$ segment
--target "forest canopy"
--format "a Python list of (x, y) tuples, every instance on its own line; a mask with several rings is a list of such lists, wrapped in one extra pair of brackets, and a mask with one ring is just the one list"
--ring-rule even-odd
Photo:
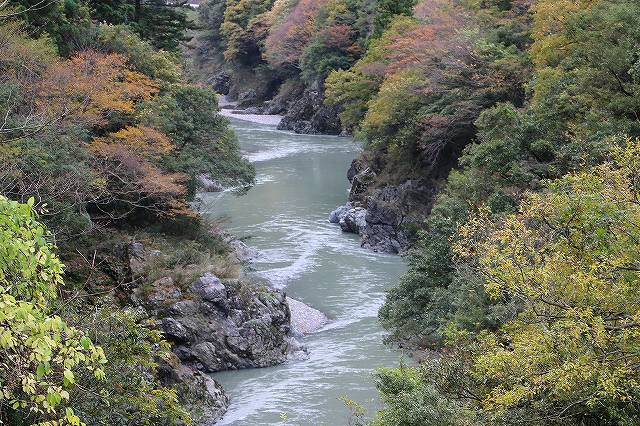
[[(158, 365), (170, 358), (170, 347), (157, 327), (143, 315), (124, 309), (122, 289), (130, 280), (118, 254), (136, 234), (147, 232), (150, 240), (165, 240), (168, 234), (205, 233), (203, 223), (191, 203), (204, 178), (223, 185), (243, 187), (254, 182), (254, 168), (240, 155), (238, 142), (226, 119), (218, 115), (217, 97), (210, 88), (189, 82), (179, 50), (187, 28), (186, 13), (180, 6), (152, 0), (139, 2), (24, 1), (0, 3), (0, 164), (0, 398), (0, 423), (16, 425), (39, 424), (188, 424), (193, 421), (177, 386), (159, 379)], [(211, 248), (224, 243), (209, 235)]]
[[(12, 424), (124, 424), (186, 424), (192, 420), (177, 389), (158, 379), (158, 366), (170, 356), (170, 346), (149, 322), (122, 308), (119, 290), (130, 283), (132, 271), (118, 263), (118, 250), (143, 233), (154, 241), (179, 241), (180, 253), (166, 261), (187, 274), (198, 261), (224, 255), (225, 242), (210, 233), (192, 203), (204, 180), (232, 188), (252, 185), (256, 171), (240, 154), (238, 140), (218, 110), (218, 98), (210, 87), (193, 83), (182, 50), (192, 50), (246, 85), (249, 101), (268, 107), (335, 112), (335, 134), (348, 133), (362, 144), (363, 154), (353, 163), (354, 173), (368, 172), (359, 202), (370, 200), (377, 191), (409, 183), (429, 194), (401, 213), (398, 228), (408, 236), (407, 271), (389, 290), (378, 317), (390, 334), (388, 340), (426, 355), (419, 365), (380, 369), (374, 377), (383, 403), (371, 425), (631, 425), (640, 424), (640, 281), (639, 188), (640, 160), (640, 3), (636, 0), (208, 0), (200, 4), (196, 26), (181, 3), (156, 0), (19, 1), (0, 4), (0, 294), (0, 422)], [(201, 33), (187, 46), (195, 29)]]

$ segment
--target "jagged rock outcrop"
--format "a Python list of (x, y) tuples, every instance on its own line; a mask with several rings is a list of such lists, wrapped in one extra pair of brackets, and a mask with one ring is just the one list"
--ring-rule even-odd
[(436, 193), (436, 185), (427, 185), (419, 181), (410, 180), (398, 185), (388, 185), (375, 190), (366, 200), (367, 210), (366, 219), (367, 225), (362, 233), (362, 246), (371, 250), (390, 253), (399, 253), (405, 251), (410, 246), (412, 235), (412, 229), (418, 227), (419, 223), (429, 212)]
[[(191, 412), (197, 425), (213, 425), (223, 414), (229, 402), (221, 387), (205, 374), (225, 370), (272, 366), (283, 362), (289, 358), (301, 358), (306, 356), (306, 348), (302, 347), (293, 336), (291, 322), (291, 313), (285, 296), (282, 292), (245, 282), (239, 279), (223, 281), (211, 273), (205, 273), (186, 285), (169, 276), (162, 277), (149, 283), (145, 278), (148, 262), (155, 256), (165, 256), (160, 252), (148, 249), (141, 242), (132, 242), (127, 246), (126, 253), (132, 286), (125, 289), (130, 304), (143, 313), (162, 331), (166, 339), (172, 343), (173, 355), (168, 359), (159, 361), (158, 374), (163, 384), (176, 386), (181, 400)], [(232, 239), (236, 244), (236, 249), (249, 257), (250, 248), (240, 241)]]
[(175, 354), (171, 354), (166, 358), (158, 359), (156, 371), (162, 385), (176, 388), (179, 400), (188, 411), (195, 425), (208, 426), (215, 424), (225, 413), (229, 404), (229, 399), (221, 385), (202, 372), (196, 371), (182, 364)]
[(404, 218), (399, 204), (400, 198), (400, 189), (397, 187), (387, 187), (377, 190), (368, 200), (365, 220), (367, 225), (362, 233), (362, 246), (371, 250), (389, 253), (398, 253), (407, 247), (409, 241), (405, 231), (401, 228)]
[(283, 130), (291, 130), (297, 133), (306, 134), (321, 134), (338, 135), (342, 133), (342, 128), (338, 114), (341, 108), (334, 106), (326, 105), (324, 101), (324, 88), (321, 82), (315, 82), (306, 89), (299, 98), (293, 101), (288, 104), (287, 111), (281, 123), (279, 124), (278, 129)]
[(376, 175), (374, 171), (370, 167), (365, 167), (354, 175), (351, 180), (351, 187), (349, 193), (349, 199), (352, 203), (357, 204), (362, 204), (366, 202), (365, 196), (372, 183), (374, 182)]
[(365, 163), (359, 158), (355, 158), (352, 162), (347, 172), (347, 178), (349, 182), (349, 183), (353, 183), (354, 178), (363, 170), (367, 167)]
[(339, 224), (344, 231), (360, 234), (362, 238), (362, 246), (373, 251), (396, 254), (406, 251), (411, 243), (413, 229), (419, 227), (420, 222), (429, 212), (437, 190), (436, 183), (428, 184), (415, 180), (410, 180), (398, 185), (386, 185), (380, 188), (373, 188), (376, 181), (376, 174), (373, 169), (358, 158), (352, 164), (348, 171), (347, 176), (351, 184), (348, 204), (340, 207), (330, 214), (330, 222)]
[(269, 101), (265, 102), (262, 108), (262, 113), (268, 115), (280, 115), (286, 113), (288, 105), (288, 100), (283, 97), (277, 96)]
[(236, 280), (228, 280), (223, 282), (210, 272), (193, 281), (186, 289), (178, 289), (170, 277), (162, 278), (143, 288), (134, 290), (133, 302), (144, 308), (155, 317), (166, 338), (174, 344), (174, 353), (186, 365), (207, 373), (228, 370), (271, 366), (284, 362), (287, 358), (290, 347), (291, 323), (290, 312), (283, 293)]
[(337, 209), (330, 213), (329, 220), (330, 223), (339, 224), (340, 222), (349, 211), (353, 209), (353, 207), (351, 203), (347, 203), (346, 205), (338, 207)]
[(364, 232), (367, 225), (366, 218), (367, 214), (367, 210), (361, 207), (357, 207), (347, 211), (340, 219), (339, 224), (343, 232), (358, 234), (362, 234)]
[(247, 108), (255, 106), (259, 103), (259, 96), (256, 90), (250, 89), (239, 94), (237, 100), (237, 108)]
[(223, 71), (222, 71), (209, 78), (210, 79), (206, 82), (211, 85), (214, 90), (218, 93), (222, 95), (228, 95), (230, 91), (231, 83), (231, 78), (229, 74)]

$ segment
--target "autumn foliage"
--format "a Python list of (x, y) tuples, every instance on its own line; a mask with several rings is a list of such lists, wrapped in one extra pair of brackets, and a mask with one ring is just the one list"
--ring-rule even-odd
[[(250, 185), (254, 176), (253, 167), (240, 155), (238, 143), (226, 119), (218, 115), (217, 96), (208, 88), (188, 83), (176, 51), (187, 23), (182, 7), (157, 0), (141, 3), (137, 12), (129, 1), (93, 2), (20, 0), (0, 3), (0, 237), (0, 424), (76, 425), (89, 424), (192, 424), (178, 387), (161, 381), (156, 362), (166, 357), (170, 346), (144, 316), (122, 310), (130, 286), (142, 284), (130, 275), (129, 263), (122, 250), (139, 232), (162, 233), (199, 232), (200, 219), (190, 204), (198, 189), (198, 176), (205, 175), (225, 185)], [(208, 232), (202, 232), (212, 239), (211, 251), (226, 247)], [(121, 25), (94, 24), (105, 20)], [(167, 47), (171, 52), (157, 50), (154, 46)]]
[(271, 30), (265, 42), (265, 56), (269, 63), (277, 67), (288, 65), (297, 65), (306, 45), (311, 39), (315, 33), (316, 29), (315, 22), (315, 17), (322, 4), (319, 0), (300, 0), (286, 16), (286, 19), (276, 25)]
[(103, 125), (109, 122), (109, 116), (113, 114), (133, 114), (136, 103), (150, 98), (158, 90), (151, 79), (140, 73), (130, 70), (126, 64), (128, 59), (118, 54), (106, 54), (93, 51), (86, 51), (77, 54), (68, 60), (58, 61), (45, 72), (40, 82), (34, 89), (38, 92), (37, 107), (51, 117), (62, 117), (76, 121), (81, 120), (83, 125)]

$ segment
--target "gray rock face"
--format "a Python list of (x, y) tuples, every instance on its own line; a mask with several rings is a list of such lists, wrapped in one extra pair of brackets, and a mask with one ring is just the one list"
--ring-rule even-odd
[(347, 203), (346, 205), (338, 207), (337, 209), (330, 213), (329, 220), (330, 223), (338, 224), (343, 217), (353, 208), (351, 204), (352, 203)]
[(409, 248), (412, 238), (411, 229), (416, 227), (420, 224), (420, 220), (428, 215), (437, 191), (437, 184), (433, 180), (429, 184), (419, 181), (410, 180), (398, 185), (388, 185), (381, 188), (373, 189), (376, 182), (376, 173), (372, 168), (366, 165), (362, 159), (355, 159), (346, 175), (351, 184), (349, 203), (345, 206), (340, 207), (330, 214), (330, 220), (333, 224), (337, 220), (344, 232), (359, 233), (362, 237), (362, 246), (373, 251), (397, 254), (405, 251)]
[(143, 244), (139, 242), (133, 242), (128, 245), (127, 251), (128, 263), (130, 271), (131, 277), (135, 279), (143, 275), (144, 273), (145, 262), (147, 257), (147, 254)]
[(192, 283), (191, 288), (190, 286), (192, 292), (207, 302), (211, 302), (215, 304), (226, 305), (227, 299), (227, 294), (225, 286), (221, 283), (223, 282), (211, 273), (207, 273)]
[(363, 162), (359, 158), (355, 158), (352, 162), (347, 172), (347, 178), (350, 183), (353, 183), (354, 178), (367, 167), (363, 164)]
[[(304, 357), (306, 350), (295, 338), (292, 331), (290, 309), (283, 293), (260, 286), (235, 280), (222, 280), (210, 273), (205, 273), (189, 285), (179, 285), (170, 277), (164, 277), (145, 285), (143, 277), (134, 285), (125, 289), (132, 305), (129, 309), (143, 314), (146, 318), (155, 319), (157, 326), (173, 345), (173, 353), (169, 359), (158, 360), (157, 376), (163, 384), (177, 387), (179, 399), (190, 412), (196, 425), (213, 425), (224, 414), (229, 402), (221, 387), (204, 373), (246, 368), (272, 366), (283, 362), (292, 357)], [(126, 269), (144, 274), (151, 256), (164, 256), (160, 252), (149, 250), (141, 243), (135, 242), (128, 245), (121, 255), (129, 261)]]
[(190, 333), (187, 329), (182, 323), (175, 319), (171, 317), (161, 319), (161, 328), (167, 338), (175, 342), (179, 343), (188, 342), (191, 337)]
[(375, 251), (391, 253), (399, 253), (406, 250), (410, 244), (409, 225), (419, 223), (413, 214), (422, 217), (426, 217), (436, 191), (435, 187), (428, 187), (416, 181), (408, 181), (398, 186), (388, 186), (375, 190), (367, 200), (367, 212), (366, 219), (367, 225), (362, 235), (362, 246)]
[(211, 274), (205, 274), (189, 286), (189, 291), (184, 294), (185, 300), (181, 300), (159, 313), (160, 317), (164, 316), (160, 323), (165, 336), (175, 344), (174, 352), (185, 365), (206, 372), (214, 372), (224, 370), (271, 366), (284, 362), (290, 349), (288, 339), (291, 333), (291, 315), (284, 295), (280, 292), (235, 281), (223, 282)]
[(196, 425), (207, 426), (215, 424), (225, 413), (229, 404), (229, 399), (220, 385), (208, 376), (183, 365), (175, 355), (171, 355), (168, 359), (157, 359), (157, 370), (160, 381), (165, 386), (175, 387), (180, 401), (189, 412)]
[(224, 369), (224, 364), (216, 349), (216, 346), (210, 342), (203, 342), (195, 345), (191, 350), (191, 354), (196, 360), (202, 364), (205, 371), (219, 371)]
[(273, 99), (264, 103), (263, 109), (263, 113), (269, 115), (277, 115), (285, 113), (288, 105), (288, 103), (283, 97), (277, 97)]
[(216, 92), (220, 94), (225, 95), (229, 94), (231, 82), (231, 78), (225, 71), (217, 73), (208, 80), (208, 84), (210, 84)]
[(251, 107), (257, 105), (259, 101), (257, 92), (253, 89), (240, 93), (237, 100), (237, 108), (246, 108)]
[(198, 307), (197, 303), (192, 300), (182, 300), (177, 302), (171, 306), (168, 312), (170, 315), (183, 317), (188, 316), (194, 315), (198, 312)]
[(363, 233), (367, 224), (366, 218), (367, 214), (367, 210), (361, 207), (357, 207), (350, 210), (340, 218), (339, 224), (343, 232), (358, 234)]
[(376, 176), (374, 171), (367, 167), (352, 175), (351, 182), (351, 187), (349, 195), (349, 200), (352, 202), (357, 202), (361, 200), (365, 195), (369, 187), (370, 187)]
[(408, 245), (408, 239), (404, 232), (400, 229), (404, 218), (401, 211), (401, 190), (397, 187), (388, 186), (381, 189), (376, 190), (369, 199), (367, 204), (368, 208), (366, 218), (368, 227), (363, 234), (362, 246), (371, 250), (390, 253), (399, 253)]
[(219, 183), (206, 174), (202, 174), (197, 176), (197, 182), (199, 189), (205, 192), (221, 192), (224, 190), (224, 186)]
[(338, 115), (339, 111), (339, 107), (329, 106), (324, 103), (324, 89), (321, 82), (316, 82), (304, 91), (301, 97), (293, 101), (288, 104), (287, 112), (278, 127), (281, 130), (291, 130), (297, 133), (306, 134), (321, 134), (340, 135), (342, 131), (341, 124)]

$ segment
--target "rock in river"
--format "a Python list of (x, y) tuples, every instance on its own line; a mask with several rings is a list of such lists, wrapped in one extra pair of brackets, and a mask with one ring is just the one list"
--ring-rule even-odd
[(353, 208), (351, 204), (352, 203), (347, 203), (346, 205), (338, 207), (337, 209), (332, 212), (331, 213), (329, 217), (329, 222), (332, 223), (336, 224), (340, 223), (340, 220)]
[(357, 207), (350, 210), (340, 218), (339, 224), (343, 232), (358, 234), (362, 234), (364, 231), (367, 224), (366, 218), (367, 214), (367, 210), (361, 207)]

